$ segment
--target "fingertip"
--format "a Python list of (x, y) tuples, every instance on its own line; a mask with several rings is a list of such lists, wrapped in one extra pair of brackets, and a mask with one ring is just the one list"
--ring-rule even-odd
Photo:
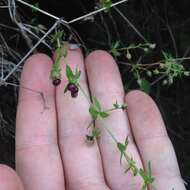
[(122, 101), (123, 101), (124, 95), (124, 91), (122, 82), (119, 70), (117, 65), (115, 61), (111, 55), (107, 52), (103, 50), (95, 50), (88, 55), (85, 60), (85, 64), (89, 81), (90, 89), (92, 93), (95, 91), (97, 92), (95, 93), (101, 95), (105, 93), (105, 89), (110, 92), (108, 93), (113, 95), (111, 97), (115, 99), (115, 97), (118, 96), (122, 97)]
[(96, 50), (92, 52), (86, 57), (85, 62), (87, 63), (96, 61), (96, 60), (100, 62), (100, 63), (103, 62), (106, 64), (106, 63), (110, 63), (110, 61), (113, 62), (114, 60), (112, 56), (106, 51), (102, 50)]
[(153, 102), (152, 98), (144, 92), (140, 90), (133, 90), (129, 92), (128, 92), (125, 97), (125, 100), (130, 102), (131, 103), (135, 103), (143, 101), (149, 101)]
[(38, 70), (42, 67), (43, 67), (44, 64), (48, 65), (52, 64), (52, 61), (50, 57), (45, 54), (41, 53), (37, 53), (33, 55), (28, 58), (25, 63), (23, 70), (25, 73), (25, 70), (33, 69)]
[(137, 108), (137, 111), (139, 108), (139, 112), (141, 110), (146, 113), (146, 112), (155, 114), (160, 115), (160, 112), (155, 102), (149, 95), (142, 91), (138, 90), (133, 90), (128, 93), (127, 93), (125, 97), (125, 101), (126, 101), (129, 107), (129, 109), (132, 108), (130, 109), (135, 108), (133, 109)]
[(23, 186), (20, 179), (16, 173), (13, 169), (5, 165), (0, 165), (0, 189), (7, 190), (23, 190)]

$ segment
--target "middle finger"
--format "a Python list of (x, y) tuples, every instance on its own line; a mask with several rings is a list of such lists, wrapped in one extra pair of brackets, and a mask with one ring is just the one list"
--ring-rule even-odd
[[(88, 112), (89, 107), (89, 103), (85, 96), (79, 91), (77, 98), (72, 98), (70, 92), (64, 93), (64, 89), (68, 82), (65, 78), (65, 63), (62, 59), (62, 72), (63, 78), (61, 85), (57, 88), (56, 95), (56, 100), (58, 116), (59, 136), (59, 141), (61, 153), (63, 161), (66, 183), (66, 188), (70, 190), (71, 189), (95, 189), (106, 190), (110, 189), (105, 185), (101, 162), (99, 150), (97, 145), (91, 146), (89, 147), (85, 142), (85, 136), (87, 132), (87, 125), (91, 122), (91, 118)], [(83, 61), (83, 57), (80, 50), (76, 49), (77, 50), (69, 50), (66, 58), (67, 64), (71, 67), (73, 71), (77, 68), (81, 71), (80, 84), (87, 94), (88, 97), (88, 90), (87, 86), (84, 66)]]
[[(116, 138), (118, 142), (124, 143), (127, 136), (129, 136), (131, 141), (131, 134), (129, 124), (126, 115), (125, 111), (117, 110), (110, 113), (109, 117), (101, 121), (97, 120), (96, 125), (101, 131), (101, 137), (99, 143), (100, 150), (103, 162), (104, 170), (107, 182), (112, 189), (118, 189), (116, 190), (125, 189), (140, 189), (142, 181), (139, 177), (133, 177), (131, 171), (126, 174), (124, 172), (126, 169), (127, 165), (123, 166), (120, 165), (120, 155), (115, 142), (113, 140), (107, 130), (102, 129), (106, 127), (113, 133)], [(108, 53), (99, 50), (92, 53), (87, 57), (86, 61), (86, 65), (90, 88), (92, 95), (96, 97), (100, 102), (104, 110), (110, 109), (116, 101), (120, 104), (123, 104), (124, 100), (124, 93), (123, 86), (119, 72), (116, 64), (112, 57)], [(142, 167), (141, 160), (135, 145), (133, 143), (129, 142), (127, 149), (128, 154), (133, 157), (136, 162), (138, 167)]]

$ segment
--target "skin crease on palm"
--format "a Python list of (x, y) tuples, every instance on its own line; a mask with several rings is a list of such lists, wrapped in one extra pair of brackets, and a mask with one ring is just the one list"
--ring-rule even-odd
[[(147, 167), (147, 163), (151, 160), (152, 174), (155, 178), (155, 185), (158, 190), (185, 190), (180, 174), (174, 150), (167, 134), (166, 129), (159, 111), (155, 103), (149, 96), (142, 92), (136, 90), (132, 91), (125, 95), (117, 65), (114, 60), (107, 52), (99, 50), (92, 52), (84, 59), (80, 49), (69, 50), (67, 59), (68, 63), (73, 69), (77, 67), (81, 70), (80, 84), (87, 93), (96, 96), (104, 108), (110, 108), (116, 100), (121, 104), (126, 102), (128, 106), (127, 111), (118, 110), (111, 113), (109, 117), (102, 122), (99, 121), (94, 124), (101, 130), (101, 137), (99, 141), (92, 146), (88, 146), (85, 142), (86, 129), (91, 119), (91, 117), (88, 111), (89, 103), (85, 96), (80, 92), (77, 98), (72, 98), (69, 93), (64, 94), (64, 88), (67, 83), (65, 79), (65, 65), (62, 59), (62, 75), (63, 77), (61, 85), (55, 88), (49, 78), (49, 75), (53, 61), (47, 55), (41, 54), (36, 54), (30, 57), (26, 62), (23, 69), (21, 80), (21, 86), (30, 88), (43, 93), (45, 101), (43, 101), (41, 96), (37, 93), (21, 88), (20, 91), (17, 114), (16, 133), (16, 172), (6, 166), (0, 165), (0, 190), (99, 190), (140, 190), (142, 185), (142, 178), (133, 176), (131, 172), (123, 173), (126, 168), (125, 161), (121, 167), (119, 160), (120, 155), (114, 142), (106, 131), (102, 129), (101, 125), (107, 125), (120, 142), (124, 142), (126, 136), (129, 136), (129, 143), (127, 151), (134, 159), (139, 167)], [(44, 110), (44, 102), (48, 108)]]

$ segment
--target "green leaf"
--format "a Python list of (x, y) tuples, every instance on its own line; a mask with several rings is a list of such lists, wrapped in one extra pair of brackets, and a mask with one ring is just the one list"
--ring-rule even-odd
[(74, 75), (71, 69), (67, 64), (66, 66), (66, 74), (68, 81), (72, 83), (74, 78)]
[(61, 30), (58, 31), (54, 34), (50, 37), (52, 37), (51, 42), (52, 43), (58, 42), (56, 41), (59, 40), (61, 41), (64, 40), (65, 36), (65, 34), (63, 30), (59, 31)]
[(109, 116), (110, 115), (106, 112), (99, 112), (99, 114), (101, 118), (105, 118)]
[(121, 153), (124, 153), (126, 150), (126, 146), (123, 144), (118, 142), (117, 145), (117, 146)]
[(80, 77), (81, 73), (81, 71), (76, 68), (75, 71), (75, 78), (77, 81)]
[(118, 53), (118, 50), (116, 49), (118, 49), (120, 45), (119, 41), (117, 41), (113, 43), (111, 47), (111, 50), (110, 51), (115, 58), (121, 55), (119, 51)]
[(99, 113), (94, 106), (92, 106), (89, 108), (89, 112), (94, 120), (97, 119)]
[(106, 8), (107, 11), (111, 8), (112, 2), (111, 0), (100, 0), (100, 6)]
[(120, 107), (117, 101), (113, 104), (113, 106), (115, 109), (119, 109)]
[[(126, 148), (126, 146), (121, 143), (119, 143), (118, 141), (117, 146), (119, 150), (121, 155), (120, 156), (120, 165), (122, 162), (122, 158), (124, 155)], [(126, 169), (126, 171), (127, 171), (127, 170)]]
[(129, 143), (129, 137), (127, 136), (125, 140), (125, 147), (126, 145), (126, 148)]
[(94, 95), (92, 98), (93, 102), (95, 105), (98, 111), (101, 111), (101, 104), (100, 103)]
[(139, 83), (140, 89), (148, 94), (150, 93), (151, 87), (150, 83), (145, 79), (141, 79)]

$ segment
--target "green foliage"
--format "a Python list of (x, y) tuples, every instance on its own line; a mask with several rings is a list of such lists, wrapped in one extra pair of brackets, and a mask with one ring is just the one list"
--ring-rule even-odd
[(163, 53), (164, 59), (164, 63), (161, 63), (158, 69), (154, 70), (154, 72), (155, 74), (165, 76), (165, 79), (164, 79), (162, 84), (164, 85), (168, 84), (169, 85), (173, 84), (174, 80), (178, 77), (185, 76), (189, 76), (190, 74), (190, 72), (185, 70), (184, 66), (182, 65), (182, 61), (177, 59), (173, 58), (171, 54), (164, 52)]
[(143, 50), (143, 52), (147, 53), (156, 48), (156, 44), (150, 43), (143, 43), (135, 44), (133, 43), (131, 44), (127, 47), (121, 47), (120, 43), (118, 42), (120, 41), (115, 41), (117, 42), (112, 43), (110, 50), (110, 53), (115, 57), (119, 57), (121, 55), (125, 55), (125, 57), (129, 60), (131, 60), (133, 56), (132, 50), (136, 50), (139, 49)]
[(153, 188), (152, 189), (156, 190), (157, 189), (153, 186), (154, 178), (152, 175), (151, 169), (151, 165), (149, 161), (148, 166), (148, 170), (147, 172), (143, 169), (142, 168), (138, 169), (136, 165), (136, 163), (133, 158), (128, 155), (127, 152), (127, 147), (129, 143), (128, 138), (128, 136), (123, 144), (119, 142), (117, 143), (117, 147), (120, 152), (120, 164), (123, 157), (126, 159), (128, 166), (128, 167), (125, 172), (132, 171), (133, 175), (136, 176), (138, 175), (141, 176), (144, 182), (142, 187), (141, 190), (146, 190), (149, 186)]
[(50, 75), (50, 79), (54, 80), (57, 79), (61, 79), (61, 64), (60, 66), (61, 62), (60, 64), (61, 55), (60, 55), (58, 50), (57, 49), (57, 53), (55, 61), (52, 66)]
[(55, 45), (57, 47), (61, 47), (63, 45), (63, 41), (65, 41), (65, 34), (64, 30), (59, 30), (57, 31), (53, 34), (51, 36), (51, 40), (49, 41), (53, 44), (51, 45)]
[(112, 43), (110, 52), (115, 58), (121, 55), (121, 54), (118, 50), (118, 49), (120, 45), (119, 41), (115, 41), (117, 42)]
[(100, 8), (106, 8), (106, 11), (109, 11), (110, 7), (111, 9), (112, 1), (110, 0), (100, 0)]
[(96, 98), (97, 97), (92, 97), (93, 103), (90, 107), (89, 110), (89, 112), (94, 120), (95, 120), (99, 117), (103, 119), (109, 116), (109, 113), (107, 111), (103, 111), (100, 103)]
[[(142, 187), (142, 190), (146, 190), (149, 186), (154, 186), (152, 185), (154, 181), (154, 178), (151, 173), (151, 164), (149, 161), (148, 166), (148, 171), (146, 172), (142, 169), (139, 170), (139, 173), (140, 175), (143, 179), (144, 183)], [(154, 187), (153, 187), (154, 189), (156, 188)]]
[(123, 144), (119, 142), (118, 141), (117, 146), (120, 152), (120, 164), (122, 161), (122, 157), (127, 153), (125, 153), (129, 142), (128, 141), (128, 136)]
[(66, 65), (66, 76), (70, 84), (71, 83), (76, 84), (77, 85), (78, 83), (79, 77), (80, 79), (81, 71), (77, 69), (75, 69), (75, 72), (72, 71), (69, 65)]

